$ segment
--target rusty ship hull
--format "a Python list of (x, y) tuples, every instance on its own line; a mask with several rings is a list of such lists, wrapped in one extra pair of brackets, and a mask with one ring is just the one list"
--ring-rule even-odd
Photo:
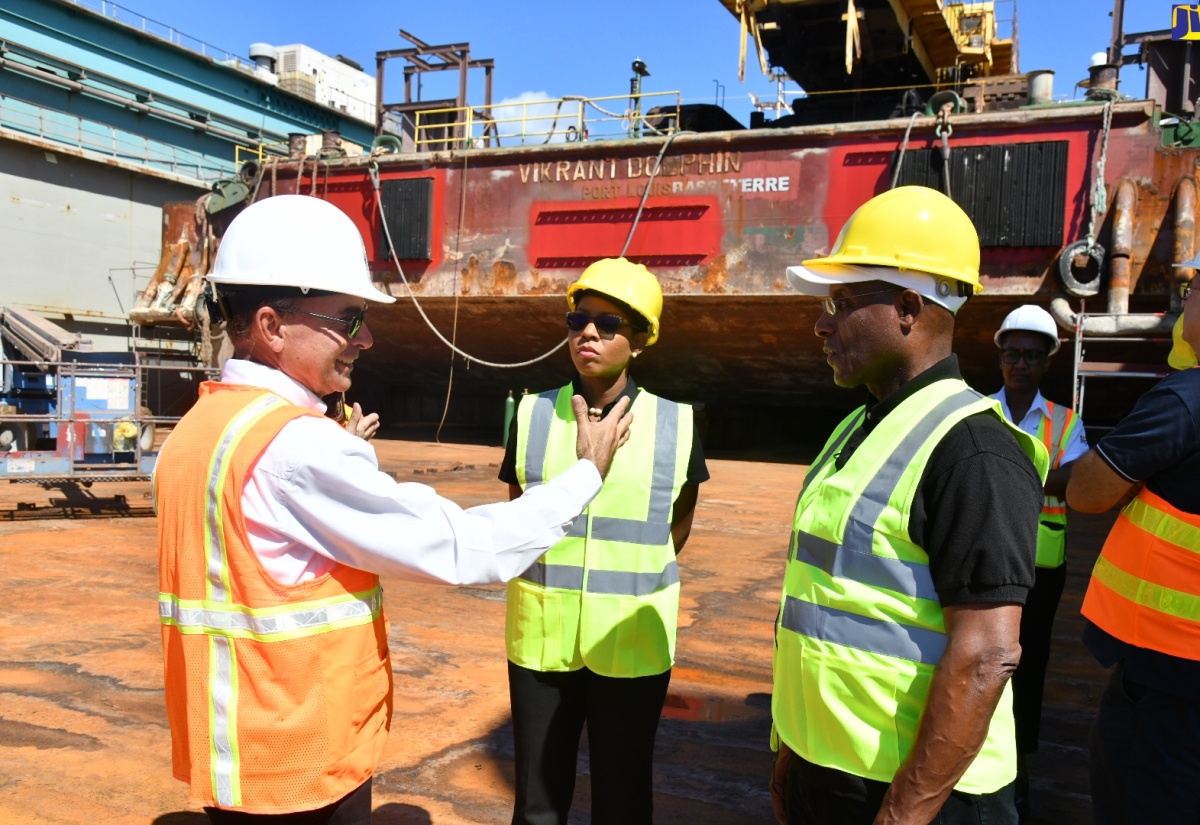
[[(252, 199), (290, 193), (314, 194), (340, 207), (360, 226), (376, 281), (401, 300), (370, 309), (375, 345), (356, 372), (354, 395), (397, 422), (438, 420), (452, 382), (448, 422), (485, 424), (497, 418), (506, 392), (559, 386), (572, 371), (565, 351), (516, 370), (481, 366), (454, 355), (430, 326), (466, 353), (496, 364), (528, 361), (561, 343), (565, 289), (590, 261), (622, 253), (654, 270), (666, 296), (661, 340), (637, 363), (637, 379), (665, 396), (703, 405), (725, 442), (777, 420), (782, 407), (838, 413), (860, 402), (862, 393), (835, 389), (812, 330), (820, 303), (789, 290), (784, 268), (828, 251), (840, 228), (857, 206), (897, 182), (939, 186), (945, 181), (933, 117), (912, 119), (524, 147), (282, 160), (265, 164), (254, 179)], [(960, 313), (956, 343), (966, 377), (982, 390), (999, 386), (992, 334), (1007, 311), (1026, 301), (1054, 307), (1065, 327), (1075, 313), (1162, 313), (1154, 328), (1169, 328), (1174, 283), (1192, 272), (1172, 266), (1192, 257), (1196, 150), (1165, 147), (1157, 108), (1148, 101), (1112, 105), (1108, 129), (1102, 102), (957, 116), (952, 124), (950, 191), (981, 228), (983, 292)], [(1070, 364), (1051, 371), (1051, 392), (1067, 400), (1073, 392)], [(1097, 168), (1103, 154), (1105, 210), (1094, 209)], [(1091, 229), (1098, 246), (1093, 255), (1070, 255)], [(1082, 300), (1067, 293), (1068, 283), (1098, 294)], [(237, 209), (215, 214), (213, 237)], [(388, 221), (396, 257), (383, 230)]]

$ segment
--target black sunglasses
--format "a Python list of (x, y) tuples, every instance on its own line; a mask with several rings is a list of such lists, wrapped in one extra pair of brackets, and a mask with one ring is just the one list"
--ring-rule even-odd
[(1187, 300), (1193, 290), (1193, 285), (1191, 281), (1180, 283), (1178, 287), (1181, 300)]
[(566, 312), (566, 324), (569, 330), (577, 332), (582, 331), (590, 324), (594, 324), (598, 332), (604, 335), (613, 335), (618, 332), (620, 328), (628, 323), (623, 317), (610, 313), (606, 313), (595, 316), (591, 316), (581, 311)]
[(353, 339), (363, 326), (367, 312), (366, 307), (354, 315), (348, 318), (343, 318), (314, 313), (297, 309), (282, 310), (284, 311), (296, 314), (301, 314), (320, 319), (341, 324), (347, 328), (347, 339)]
[(825, 297), (820, 300), (824, 312), (832, 317), (841, 312), (848, 312), (856, 307), (856, 299), (888, 293), (904, 291), (905, 287), (891, 287), (891, 288), (841, 297)]
[(1016, 365), (1020, 360), (1024, 360), (1027, 365), (1032, 366), (1036, 366), (1045, 361), (1048, 356), (1047, 351), (1037, 350), (1021, 350), (1013, 348), (1006, 348), (1001, 351), (1001, 356), (1004, 363), (1010, 365)]

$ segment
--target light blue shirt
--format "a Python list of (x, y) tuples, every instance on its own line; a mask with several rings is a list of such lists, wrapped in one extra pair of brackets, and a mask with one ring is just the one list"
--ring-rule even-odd
[[(991, 396), (999, 401), (1005, 417), (1023, 431), (1036, 437), (1043, 418), (1050, 419), (1050, 412), (1046, 400), (1039, 391), (1023, 419), (1015, 423), (1007, 402), (1005, 391), (1002, 387), (999, 392)], [(1059, 466), (1063, 466), (1080, 458), (1088, 449), (1083, 423), (1081, 421), (1071, 434), (1063, 451)]]

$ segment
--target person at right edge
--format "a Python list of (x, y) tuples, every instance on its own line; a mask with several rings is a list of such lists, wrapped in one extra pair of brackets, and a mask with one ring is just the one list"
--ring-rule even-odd
[(1010, 678), (1020, 658), (1018, 639), (1022, 606), (1034, 581), (1036, 536), (1048, 456), (1041, 442), (1007, 422), (997, 402), (970, 388), (962, 379), (951, 347), (956, 313), (972, 294), (980, 292), (978, 235), (970, 219), (951, 199), (932, 189), (906, 185), (873, 197), (849, 218), (829, 255), (788, 269), (789, 282), (801, 293), (826, 296), (815, 328), (838, 386), (867, 388), (866, 404), (844, 418), (808, 470), (795, 513), (775, 638), (772, 743), (778, 750), (771, 786), (776, 818), (786, 825), (924, 825), (928, 823), (1017, 823), (1013, 786), (1017, 768)]
[(566, 825), (570, 812), (582, 729), (587, 727), (591, 788), (591, 822), (595, 825), (651, 825), (653, 818), (653, 750), (674, 660), (680, 581), (676, 557), (689, 536), (700, 484), (709, 478), (690, 406), (663, 399), (638, 386), (628, 372), (632, 360), (658, 339), (664, 299), (657, 278), (643, 265), (619, 258), (595, 261), (567, 290), (568, 343), (576, 377), (565, 386), (523, 398), (512, 426), (499, 478), (509, 483), (511, 499), (520, 500), (566, 469), (577, 422), (569, 416), (569, 400), (577, 394), (587, 400), (590, 421), (606, 420), (615, 405), (627, 398), (639, 422), (613, 463), (603, 489), (560, 541), (508, 585), (506, 636), (516, 779), (512, 825)]
[(1050, 313), (1036, 305), (1026, 303), (1008, 314), (993, 339), (1000, 352), (1003, 387), (995, 396), (1008, 420), (1041, 441), (1050, 455), (1045, 490), (1046, 497), (1038, 527), (1035, 583), (1022, 610), (1020, 633), (1021, 661), (1012, 679), (1018, 762), (1015, 792), (1017, 809), (1022, 823), (1033, 818), (1025, 756), (1038, 750), (1045, 676), (1049, 660), (1054, 619), (1066, 581), (1067, 506), (1063, 500), (1074, 462), (1088, 451), (1082, 421), (1068, 405), (1052, 402), (1043, 396), (1039, 387), (1053, 356), (1060, 348), (1056, 323)]
[[(1169, 362), (1176, 370), (1143, 395), (1128, 416), (1078, 461), (1066, 492), (1069, 505), (1080, 512), (1097, 513), (1124, 505), (1097, 559), (1081, 609), (1086, 622), (1082, 640), (1102, 666), (1114, 668), (1101, 701), (1089, 744), (1092, 801), (1096, 825), (1200, 823), (1200, 483), (1200, 377), (1194, 348), (1200, 345), (1200, 302), (1187, 280), (1181, 284), (1182, 309)], [(1180, 266), (1200, 267), (1200, 259)]]

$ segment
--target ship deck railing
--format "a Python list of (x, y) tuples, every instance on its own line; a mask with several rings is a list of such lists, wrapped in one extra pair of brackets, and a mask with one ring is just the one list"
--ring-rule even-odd
[(597, 140), (611, 140), (671, 134), (678, 129), (682, 99), (679, 91), (671, 91), (600, 97), (567, 96), (555, 99), (509, 102), (481, 110), (471, 106), (435, 108), (414, 112), (414, 143), (418, 151), (434, 151), (449, 148), (486, 148)]
[(61, 144), (130, 165), (139, 166), (193, 180), (206, 187), (215, 181), (232, 177), (236, 170), (235, 165), (210, 156), (158, 141), (116, 127), (22, 99), (0, 94), (0, 131), (37, 138), (46, 142)]
[(171, 26), (152, 19), (108, 0), (66, 0), (72, 4), (92, 11), (106, 18), (212, 59), (225, 65), (232, 66), (253, 73), (256, 65), (247, 59), (182, 32)]

